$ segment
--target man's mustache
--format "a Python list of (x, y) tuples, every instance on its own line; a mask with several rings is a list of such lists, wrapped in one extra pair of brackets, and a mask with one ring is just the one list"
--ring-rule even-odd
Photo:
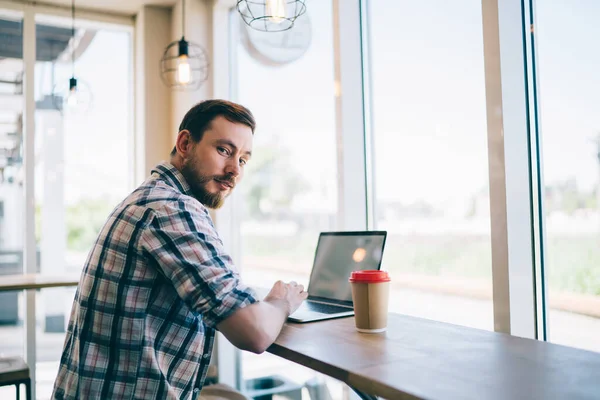
[(225, 175), (223, 176), (213, 176), (213, 179), (222, 182), (231, 186), (232, 188), (235, 187), (236, 183), (236, 179), (233, 177), (229, 175)]

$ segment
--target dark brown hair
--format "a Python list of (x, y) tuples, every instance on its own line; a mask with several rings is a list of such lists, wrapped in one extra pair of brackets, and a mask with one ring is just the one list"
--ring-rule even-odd
[[(216, 99), (203, 101), (197, 104), (188, 111), (184, 117), (179, 127), (179, 133), (183, 130), (188, 130), (194, 142), (199, 142), (202, 138), (205, 131), (209, 129), (212, 121), (219, 116), (226, 118), (229, 122), (243, 124), (251, 128), (253, 135), (255, 130), (256, 124), (254, 117), (248, 109), (238, 104), (229, 101)], [(176, 147), (174, 147), (171, 153), (172, 156), (176, 154)]]

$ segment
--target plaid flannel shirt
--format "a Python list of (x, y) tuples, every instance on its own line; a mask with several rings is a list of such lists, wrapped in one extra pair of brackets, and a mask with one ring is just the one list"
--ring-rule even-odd
[(237, 310), (257, 301), (254, 292), (242, 284), (230, 258), (225, 252), (206, 207), (191, 196), (190, 188), (180, 172), (167, 162), (157, 166), (150, 177), (111, 213), (87, 259), (75, 297), (52, 399), (189, 399), (202, 388), (210, 360), (216, 325)]

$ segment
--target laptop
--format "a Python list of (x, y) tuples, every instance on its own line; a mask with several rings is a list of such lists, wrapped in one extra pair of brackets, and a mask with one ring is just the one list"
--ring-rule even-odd
[(354, 232), (322, 232), (319, 237), (308, 286), (307, 287), (308, 297), (296, 311), (288, 317), (289, 321), (301, 323), (343, 317), (354, 315), (350, 283), (348, 281), (352, 271), (361, 270), (380, 270), (387, 233), (386, 231), (356, 231)]

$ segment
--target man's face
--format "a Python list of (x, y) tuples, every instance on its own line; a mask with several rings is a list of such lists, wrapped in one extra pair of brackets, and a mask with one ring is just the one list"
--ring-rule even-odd
[(184, 160), (181, 172), (191, 188), (194, 197), (208, 208), (216, 209), (222, 206), (225, 199), (230, 193), (243, 176), (244, 168), (251, 155), (253, 136), (251, 128), (243, 124), (233, 123), (224, 118), (219, 116), (211, 122), (209, 129), (205, 131), (201, 140), (197, 143), (191, 142), (191, 148)]

